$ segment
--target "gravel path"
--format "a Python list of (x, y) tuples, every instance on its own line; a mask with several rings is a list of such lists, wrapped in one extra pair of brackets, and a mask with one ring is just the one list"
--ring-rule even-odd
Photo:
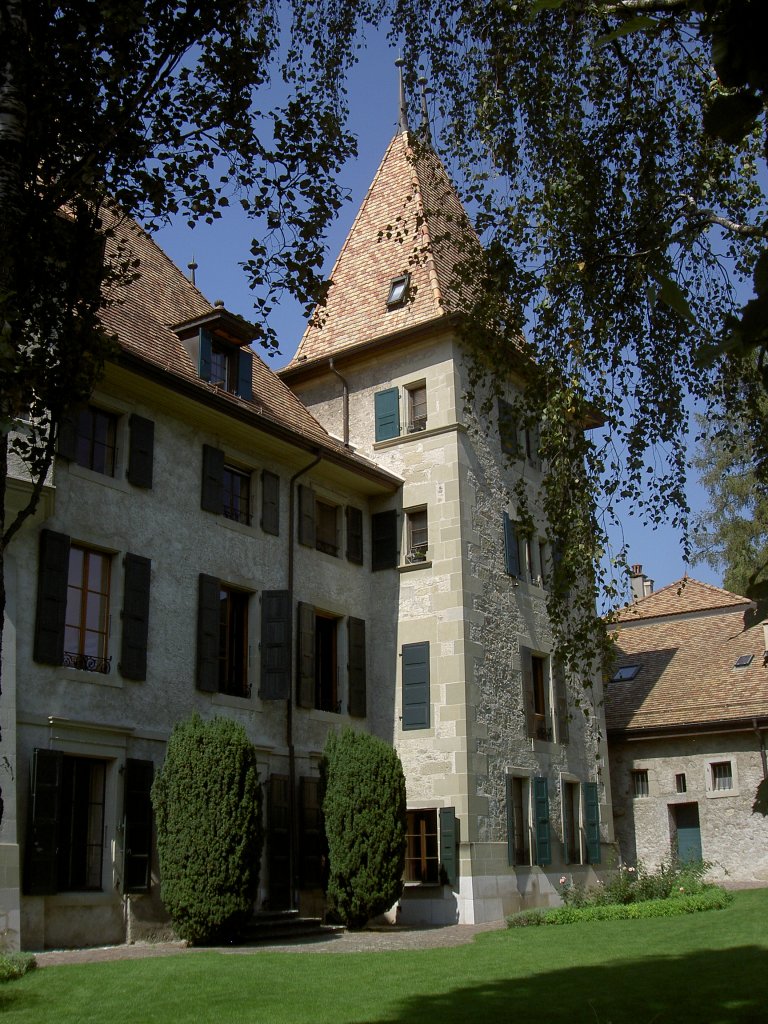
[[(457, 946), (471, 942), (477, 933), (500, 929), (505, 926), (503, 921), (477, 925), (456, 925), (436, 927), (381, 926), (368, 928), (360, 932), (348, 932), (340, 929), (328, 930), (316, 936), (304, 936), (273, 943), (250, 943), (246, 945), (204, 948), (225, 954), (257, 954), (263, 952), (312, 952), (337, 953), (374, 952)], [(49, 951), (36, 954), (38, 967), (104, 962), (174, 955), (193, 955), (203, 950), (189, 946), (182, 942), (159, 943), (141, 943), (84, 949)]]

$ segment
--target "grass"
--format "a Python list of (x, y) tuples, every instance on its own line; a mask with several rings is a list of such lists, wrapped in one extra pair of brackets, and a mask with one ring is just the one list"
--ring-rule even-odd
[(166, 958), (44, 968), (0, 989), (0, 1012), (4, 1024), (168, 1024), (393, 1024), (464, 1024), (468, 1021), (555, 1024), (755, 1024), (768, 1021), (768, 891), (740, 891), (727, 909), (664, 919), (575, 923), (567, 928), (512, 929), (483, 934), (471, 945), (449, 949), (339, 955), (330, 953), (218, 953), (202, 951)]

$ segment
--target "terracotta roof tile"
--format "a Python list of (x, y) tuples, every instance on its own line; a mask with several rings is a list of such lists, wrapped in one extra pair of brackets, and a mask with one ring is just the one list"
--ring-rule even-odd
[(670, 615), (676, 615), (710, 609), (750, 605), (750, 599), (686, 576), (617, 611), (613, 621), (628, 622)]
[[(349, 348), (441, 319), (460, 310), (466, 302), (455, 281), (455, 268), (462, 258), (462, 245), (479, 245), (456, 193), (438, 157), (431, 150), (415, 153), (409, 144), (407, 132), (393, 137), (338, 257), (331, 275), (332, 284), (326, 305), (315, 311), (289, 368), (305, 362), (313, 362)], [(406, 272), (411, 273), (411, 289), (415, 296), (399, 308), (387, 309), (386, 301), (391, 281)]]
[[(690, 597), (675, 598), (679, 583), (660, 591), (662, 610), (675, 600), (680, 614), (664, 611), (613, 627), (618, 655), (615, 668), (637, 664), (641, 668), (633, 680), (608, 682), (605, 700), (606, 720), (609, 731), (637, 732), (641, 730), (700, 725), (768, 715), (768, 667), (763, 667), (763, 653), (766, 645), (762, 625), (748, 625), (749, 601), (689, 578), (685, 587)], [(734, 666), (741, 655), (753, 655), (751, 663), (742, 669)], [(657, 595), (651, 595), (637, 604), (642, 605)], [(711, 603), (704, 604), (707, 592)]]

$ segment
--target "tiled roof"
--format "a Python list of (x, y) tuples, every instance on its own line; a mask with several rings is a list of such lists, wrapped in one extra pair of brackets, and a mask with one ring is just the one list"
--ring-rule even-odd
[[(463, 247), (480, 245), (440, 160), (432, 151), (421, 148), (417, 154), (410, 146), (408, 133), (396, 134), (388, 148), (339, 255), (331, 275), (332, 284), (326, 305), (316, 311), (287, 370), (303, 363), (311, 363), (350, 348), (434, 322), (461, 310), (465, 304), (455, 276), (455, 268), (463, 257)], [(412, 300), (397, 308), (387, 309), (386, 301), (391, 281), (410, 271)]]
[(747, 598), (686, 576), (679, 580), (617, 611), (614, 617), (615, 622), (628, 622), (671, 615), (677, 615), (719, 608), (745, 606), (752, 602)]
[(331, 437), (300, 401), (253, 350), (253, 402), (247, 402), (200, 379), (188, 355), (170, 326), (212, 313), (213, 307), (143, 230), (131, 220), (113, 220), (114, 236), (108, 239), (108, 255), (114, 255), (119, 245), (139, 263), (139, 275), (133, 282), (113, 289), (107, 296), (107, 305), (102, 315), (106, 330), (116, 334), (122, 349), (163, 370), (198, 386), (201, 393), (214, 393), (235, 407), (249, 408), (260, 416), (339, 457), (385, 475), (370, 463), (346, 450), (341, 441)]
[[(662, 612), (613, 627), (618, 655), (615, 669), (633, 664), (641, 667), (633, 680), (607, 683), (605, 701), (607, 730), (632, 732), (730, 722), (768, 715), (768, 667), (763, 667), (765, 635), (761, 624), (746, 627), (750, 601), (688, 578), (684, 592), (677, 598), (678, 583), (638, 602), (640, 607), (660, 595)], [(742, 668), (734, 667), (739, 656), (752, 654), (752, 664)], [(676, 616), (668, 607), (676, 605), (681, 614)], [(710, 597), (709, 605), (704, 604), (706, 592)]]

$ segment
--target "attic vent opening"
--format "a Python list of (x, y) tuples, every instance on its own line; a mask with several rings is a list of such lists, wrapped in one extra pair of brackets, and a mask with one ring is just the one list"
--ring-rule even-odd
[(634, 679), (640, 670), (640, 665), (635, 664), (623, 666), (616, 670), (610, 681), (615, 682), (629, 681)]
[(741, 655), (736, 661), (734, 667), (737, 668), (743, 668), (747, 667), (752, 663), (753, 659), (753, 654), (747, 654), (745, 655)]
[(387, 307), (390, 309), (401, 306), (405, 301), (407, 297), (410, 280), (410, 273), (405, 274), (395, 278), (391, 281), (389, 293), (386, 302)]

